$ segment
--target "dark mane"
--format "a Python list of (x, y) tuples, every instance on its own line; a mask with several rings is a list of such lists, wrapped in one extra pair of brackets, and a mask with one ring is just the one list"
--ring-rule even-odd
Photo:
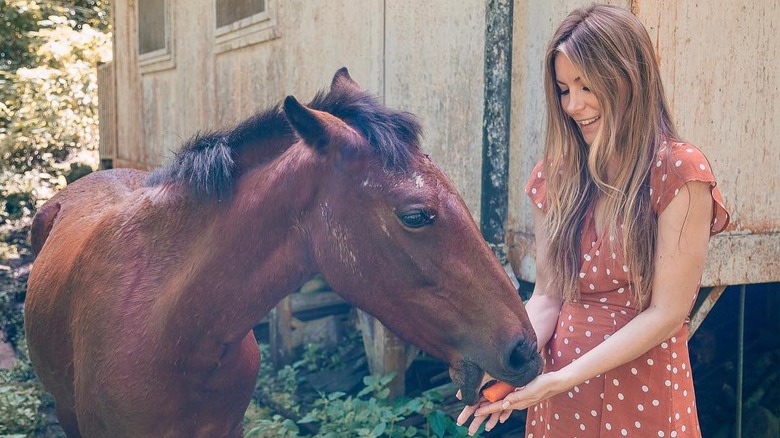
[[(199, 133), (184, 143), (175, 154), (170, 164), (152, 172), (145, 181), (145, 186), (153, 186), (165, 183), (183, 183), (188, 185), (194, 195), (201, 199), (222, 199), (230, 196), (237, 174), (235, 161), (241, 147), (262, 147), (263, 140), (282, 135), (292, 135), (292, 131), (279, 104), (264, 112), (258, 113), (230, 129)], [(328, 92), (320, 91), (307, 106), (314, 109), (327, 112), (347, 122), (367, 139), (387, 169), (403, 171), (407, 169), (414, 152), (418, 150), (421, 126), (416, 117), (412, 114), (387, 108), (374, 95), (355, 87), (341, 86), (334, 87)]]

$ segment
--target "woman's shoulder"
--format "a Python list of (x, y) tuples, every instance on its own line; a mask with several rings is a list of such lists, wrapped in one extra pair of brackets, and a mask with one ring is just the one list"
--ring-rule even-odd
[(685, 184), (694, 181), (704, 182), (710, 185), (713, 198), (716, 218), (713, 224), (713, 233), (721, 231), (728, 222), (728, 214), (723, 205), (723, 201), (710, 162), (700, 149), (686, 142), (680, 142), (666, 141), (661, 144), (657, 152), (651, 169), (650, 184), (650, 199), (656, 213), (660, 214), (678, 193)]
[(531, 200), (536, 206), (544, 211), (547, 211), (547, 185), (544, 173), (544, 159), (537, 162), (532, 171), (525, 186), (525, 190)]

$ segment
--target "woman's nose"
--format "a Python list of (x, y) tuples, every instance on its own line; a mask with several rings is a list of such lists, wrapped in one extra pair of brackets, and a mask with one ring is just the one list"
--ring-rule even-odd
[(575, 114), (584, 107), (584, 100), (576, 93), (570, 91), (568, 101), (566, 107), (566, 111), (570, 114)]

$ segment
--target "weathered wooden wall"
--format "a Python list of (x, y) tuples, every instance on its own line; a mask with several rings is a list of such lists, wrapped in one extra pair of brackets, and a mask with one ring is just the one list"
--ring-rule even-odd
[[(644, 23), (654, 41), (671, 110), (681, 135), (704, 152), (711, 162), (732, 218), (728, 232), (712, 238), (703, 285), (723, 285), (780, 281), (780, 198), (777, 194), (780, 182), (777, 170), (780, 166), (780, 46), (780, 4), (776, 0), (719, 2), (712, 0), (693, 2), (636, 0), (610, 2), (631, 9)], [(580, 1), (516, 2), (513, 70), (513, 110), (509, 230), (510, 258), (517, 274), (528, 281), (534, 281), (533, 230), (529, 202), (523, 188), (532, 167), (541, 158), (544, 136), (544, 98), (542, 88), (542, 62), (547, 41), (557, 25), (571, 9), (591, 3)]]
[[(357, 82), (380, 96), (387, 105), (415, 112), (425, 125), (424, 149), (448, 172), (478, 221), (481, 191), (480, 184), (484, 82), (485, 1), (435, 0), (421, 2), (410, 0), (308, 2), (304, 0), (268, 0), (273, 24), (261, 42), (238, 48), (235, 41), (222, 42), (215, 31), (214, 0), (169, 0), (171, 57), (161, 62), (139, 65), (136, 0), (114, 3), (116, 107), (117, 121), (115, 166), (151, 168), (164, 163), (180, 143), (200, 130), (224, 127), (291, 94), (305, 101), (326, 85), (337, 68), (346, 65)], [(672, 112), (682, 135), (708, 155), (733, 218), (730, 230), (713, 239), (703, 284), (710, 285), (780, 281), (780, 198), (776, 195), (780, 162), (780, 37), (780, 6), (777, 0), (719, 2), (715, 0), (695, 2), (626, 0), (610, 2), (633, 10), (646, 25), (656, 46)], [(510, 259), (517, 275), (526, 280), (534, 281), (533, 233), (528, 199), (521, 190), (533, 164), (540, 158), (544, 133), (544, 100), (541, 82), (543, 50), (555, 27), (571, 9), (591, 2), (570, 0), (554, 2), (515, 2), (508, 237)]]

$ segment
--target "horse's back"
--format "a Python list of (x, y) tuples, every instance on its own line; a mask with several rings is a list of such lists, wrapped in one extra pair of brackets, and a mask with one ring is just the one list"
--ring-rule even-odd
[(108, 208), (118, 203), (135, 190), (142, 184), (148, 172), (131, 169), (114, 169), (104, 171), (94, 172), (74, 182), (58, 193), (47, 202), (37, 211), (32, 224), (30, 237), (33, 250), (38, 255), (54, 226), (58, 221), (73, 211), (80, 215), (93, 218), (100, 215)]

